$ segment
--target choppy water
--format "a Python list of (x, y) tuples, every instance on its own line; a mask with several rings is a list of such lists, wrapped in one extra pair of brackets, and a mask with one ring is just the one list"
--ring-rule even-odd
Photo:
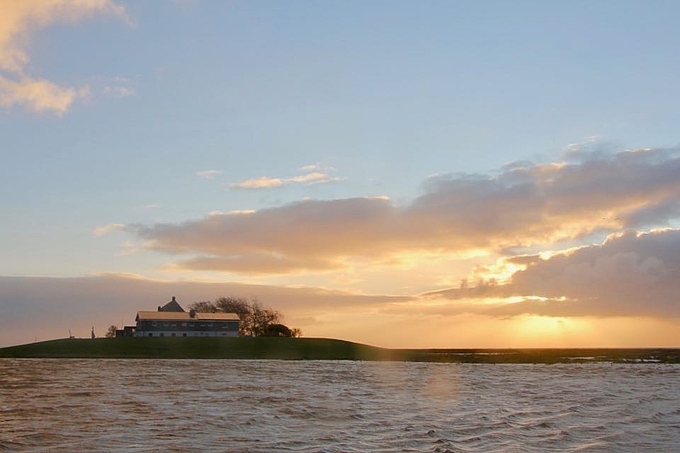
[(680, 451), (680, 365), (483, 365), (415, 363), (193, 360), (94, 360), (0, 359), (0, 451), (121, 451), (144, 452), (168, 451), (281, 452), (380, 452), (395, 451), (434, 452), (657, 451)]

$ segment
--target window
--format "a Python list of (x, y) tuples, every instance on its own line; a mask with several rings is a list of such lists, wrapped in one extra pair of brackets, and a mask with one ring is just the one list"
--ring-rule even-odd
[(160, 337), (164, 337), (164, 333), (160, 333), (159, 335)]
[(172, 333), (171, 336), (174, 337), (177, 335), (174, 333)]
[(153, 335), (154, 334), (150, 333), (149, 332), (148, 337), (152, 337)]
[(183, 333), (183, 337), (186, 337), (188, 335), (185, 333)]

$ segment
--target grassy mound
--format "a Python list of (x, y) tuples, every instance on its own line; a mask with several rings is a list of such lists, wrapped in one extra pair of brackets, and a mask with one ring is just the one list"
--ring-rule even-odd
[(181, 359), (185, 358), (204, 359), (276, 359), (349, 360), (389, 360), (392, 354), (390, 350), (340, 340), (324, 339), (266, 338), (211, 338), (189, 337), (176, 338), (166, 337), (149, 338), (91, 339), (62, 339), (15, 346), (0, 349), (0, 357), (27, 358), (154, 358)]
[(453, 363), (533, 363), (537, 364), (606, 362), (613, 363), (680, 363), (680, 349), (661, 348), (657, 349), (385, 349), (342, 340), (311, 338), (244, 338), (154, 337), (148, 338), (95, 339), (62, 339), (15, 346), (0, 349), (0, 358), (145, 358), (168, 359), (269, 359), (292, 360), (320, 360), (415, 361)]

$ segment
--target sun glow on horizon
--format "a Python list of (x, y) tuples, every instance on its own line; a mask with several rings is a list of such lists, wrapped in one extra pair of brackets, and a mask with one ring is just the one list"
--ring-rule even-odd
[(516, 318), (510, 333), (512, 337), (511, 343), (515, 343), (517, 347), (527, 346), (540, 348), (577, 346), (590, 344), (600, 336), (594, 332), (592, 320), (585, 318), (559, 317), (532, 315), (524, 315)]

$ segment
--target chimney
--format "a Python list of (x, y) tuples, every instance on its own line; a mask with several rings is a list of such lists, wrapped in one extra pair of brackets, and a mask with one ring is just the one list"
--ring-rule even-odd
[(175, 296), (172, 296), (172, 298), (171, 302), (175, 302), (176, 300), (175, 301)]
[(161, 308), (161, 306), (158, 306), (158, 312), (162, 311)]
[(191, 318), (195, 318), (196, 314), (196, 313), (195, 309), (190, 309), (190, 312), (189, 313)]

